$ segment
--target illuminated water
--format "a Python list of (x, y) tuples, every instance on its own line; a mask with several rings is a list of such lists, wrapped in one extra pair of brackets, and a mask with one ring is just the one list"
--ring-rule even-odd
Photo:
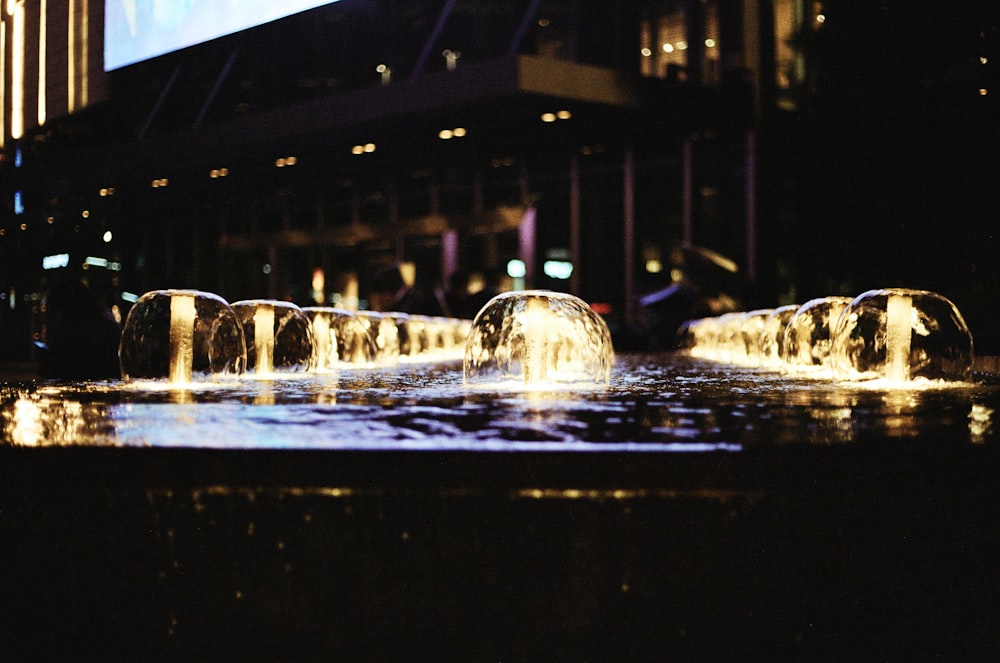
[(163, 382), (151, 383), (13, 384), (0, 387), (0, 444), (18, 446), (69, 445), (292, 449), (435, 450), (528, 451), (731, 452), (778, 445), (838, 445), (907, 440), (963, 446), (1000, 443), (1000, 427), (996, 420), (1000, 394), (997, 378), (978, 375), (973, 382), (957, 384), (926, 383), (926, 388), (900, 391), (869, 384), (850, 385), (716, 364), (679, 355), (618, 356), (608, 387), (524, 392), (503, 385), (463, 387), (461, 365), (455, 362), (428, 365), (402, 364), (396, 367), (318, 375), (297, 375), (275, 380), (227, 380), (178, 390)]

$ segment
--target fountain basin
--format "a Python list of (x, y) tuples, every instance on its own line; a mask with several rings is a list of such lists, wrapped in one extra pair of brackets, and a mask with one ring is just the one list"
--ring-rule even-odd
[(618, 357), (607, 389), (542, 392), (466, 390), (456, 365), (410, 366), (294, 380), (255, 380), (208, 389), (144, 391), (118, 383), (2, 386), (0, 535), (18, 544), (4, 546), (4, 651), (21, 658), (74, 653), (76, 658), (230, 658), (383, 660), (393, 657), (550, 660), (749, 657), (763, 652), (786, 658), (905, 658), (945, 652), (956, 658), (986, 658), (1000, 649), (994, 630), (1000, 524), (995, 508), (1000, 437), (994, 418), (1000, 399), (996, 378), (981, 375), (971, 384), (908, 392), (852, 388), (662, 355)]

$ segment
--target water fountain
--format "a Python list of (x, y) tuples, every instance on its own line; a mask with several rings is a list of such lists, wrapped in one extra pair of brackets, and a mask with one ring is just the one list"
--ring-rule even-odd
[(783, 344), (786, 370), (793, 373), (815, 375), (827, 378), (833, 376), (830, 356), (833, 332), (840, 315), (852, 301), (851, 297), (837, 296), (830, 296), (811, 300), (802, 305), (790, 319), (787, 325)]
[(300, 373), (311, 370), (315, 365), (315, 358), (312, 325), (308, 317), (301, 308), (289, 302), (259, 299), (234, 302), (232, 306), (241, 323), (246, 341), (247, 353), (247, 368), (257, 377), (273, 377), (280, 374)]
[(334, 371), (343, 368), (372, 367), (376, 360), (377, 350), (374, 342), (368, 332), (368, 326), (353, 312), (332, 307), (304, 307), (303, 311), (311, 321), (316, 359), (316, 370), (322, 372)]
[(865, 292), (853, 300), (839, 317), (834, 333), (831, 353), (835, 379), (857, 381), (881, 379), (892, 385), (904, 385), (923, 380), (965, 380), (971, 375), (973, 360), (973, 338), (964, 320), (952, 302), (937, 293), (913, 289), (891, 288)]
[(119, 353), (122, 377), (125, 382), (139, 380), (167, 380), (173, 384), (187, 384), (196, 379), (206, 381), (228, 376), (242, 375), (246, 367), (247, 351), (239, 318), (227, 302), (217, 295), (194, 290), (160, 290), (146, 293), (132, 307), (124, 324)]
[[(123, 381), (0, 385), (0, 537), (17, 544), (0, 548), (6, 602), (0, 644), (11, 659), (408, 659), (568, 659), (754, 658), (763, 652), (779, 659), (954, 657), (991, 660), (1000, 650), (994, 630), (1000, 521), (994, 505), (1000, 496), (1000, 379), (960, 368), (971, 350), (951, 308), (925, 294), (896, 292), (854, 299), (838, 338), (867, 358), (868, 331), (882, 339), (880, 367), (908, 359), (910, 382), (921, 380), (927, 364), (960, 379), (932, 389), (866, 388), (858, 381), (801, 379), (798, 374), (725, 363), (704, 345), (720, 336), (715, 318), (688, 324), (690, 352), (613, 355), (607, 325), (579, 298), (541, 291), (502, 294), (480, 312), (468, 333), (462, 370), (452, 361), (361, 362), (331, 378), (334, 330), (366, 320), (386, 348), (405, 318), (394, 314), (345, 316), (323, 309), (301, 311), (328, 363), (305, 371), (297, 361), (290, 380), (240, 379), (249, 342), (255, 366), (270, 351), (277, 371), (290, 324), (301, 356), (306, 355), (299, 316), (275, 305), (229, 306), (217, 296), (191, 291), (160, 291), (143, 296), (130, 313), (122, 343)], [(191, 381), (208, 380), (213, 388), (147, 389), (144, 384), (186, 380), (189, 356)]]
[(554, 385), (585, 384), (607, 385), (614, 356), (610, 333), (604, 321), (585, 303), (571, 295), (546, 291), (527, 291), (500, 294), (488, 302), (475, 318), (465, 346), (463, 368), (465, 384), (516, 384), (527, 388), (550, 387)]

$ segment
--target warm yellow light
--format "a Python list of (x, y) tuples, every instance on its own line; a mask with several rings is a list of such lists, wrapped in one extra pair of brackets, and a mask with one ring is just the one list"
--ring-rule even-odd
[(671, 53), (674, 51), (674, 47), (672, 44), (668, 43), (664, 43), (662, 46), (662, 50), (666, 53)]
[(275, 166), (279, 168), (283, 168), (286, 164), (286, 160), (283, 158), (277, 158), (275, 162)]
[(322, 292), (325, 287), (325, 274), (323, 268), (315, 268), (312, 277), (312, 288), (314, 292)]
[(561, 110), (556, 113), (556, 117), (561, 120), (566, 120), (571, 118), (572, 116), (571, 112), (567, 110)]
[(362, 145), (354, 145), (351, 150), (352, 154), (356, 155), (360, 155), (364, 153), (364, 146)]
[(453, 135), (458, 138), (465, 137), (467, 132), (465, 128), (459, 127), (452, 130)]
[(980, 59), (981, 64), (985, 64), (984, 65), (988, 63), (988, 58), (985, 56), (981, 56)]
[(980, 88), (979, 91), (979, 95), (981, 96), (985, 96), (988, 94), (988, 90), (985, 88)]
[(652, 53), (651, 49), (645, 47), (641, 49), (641, 55), (644, 57), (649, 57), (653, 54)]
[(297, 157), (293, 156), (290, 156), (285, 159), (286, 166), (293, 166), (297, 164)]
[(375, 151), (376, 147), (374, 143), (366, 143), (364, 146), (363, 151), (366, 153), (371, 153)]
[(19, 227), (20, 227), (20, 230), (25, 231), (27, 230), (27, 224), (25, 223), (21, 223)]
[(662, 270), (662, 264), (660, 260), (656, 259), (651, 259), (646, 261), (645, 268), (647, 272), (653, 274), (659, 274)]
[(6, 85), (4, 72), (6, 72), (6, 40), (7, 24), (3, 19), (2, 13), (0, 13), (0, 149), (4, 146), (5, 141), (6, 127)]
[(15, 0), (8, 0), (7, 8), (12, 20), (11, 54), (12, 58), (10, 75), (11, 87), (11, 108), (10, 129), (11, 137), (15, 139), (22, 138), (24, 131), (24, 87), (25, 59), (25, 27), (24, 4)]
[(705, 42), (705, 46), (709, 48), (713, 48), (717, 45), (715, 40), (711, 38), (706, 38), (704, 44)]
[(453, 134), (452, 130), (448, 129), (444, 129), (440, 131), (438, 135), (439, 139), (446, 140), (453, 138)]
[(676, 46), (677, 50), (684, 50), (688, 49), (688, 43), (685, 41), (679, 41), (681, 42), (677, 42)]
[(83, 210), (81, 213), (82, 218), (86, 219), (89, 218), (90, 214), (90, 211), (88, 210)]
[(546, 123), (550, 123), (555, 122), (557, 118), (555, 114), (550, 112), (541, 114), (541, 120)]
[(46, 61), (47, 39), (47, 0), (39, 0), (39, 22), (38, 35), (39, 39), (38, 54), (38, 64), (37, 117), (39, 126), (44, 125), (47, 119), (46, 102)]
[(223, 168), (219, 169), (219, 175), (220, 177), (224, 177), (228, 176), (229, 172), (228, 168)]

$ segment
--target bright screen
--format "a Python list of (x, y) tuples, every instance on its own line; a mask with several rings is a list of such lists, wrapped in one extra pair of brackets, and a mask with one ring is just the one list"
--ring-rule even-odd
[(329, 3), (336, 0), (106, 0), (105, 21), (104, 69), (108, 71), (272, 21)]

